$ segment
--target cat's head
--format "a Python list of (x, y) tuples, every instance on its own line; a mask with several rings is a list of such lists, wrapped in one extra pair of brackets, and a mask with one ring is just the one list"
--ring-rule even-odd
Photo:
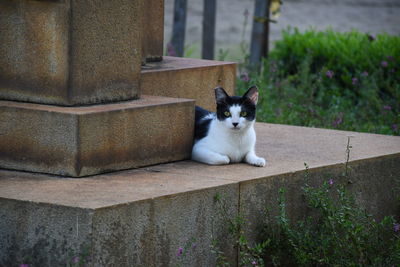
[(217, 119), (222, 123), (228, 128), (234, 131), (241, 131), (251, 127), (254, 123), (256, 115), (256, 106), (258, 99), (258, 88), (255, 86), (251, 86), (243, 96), (229, 96), (223, 88), (219, 87), (215, 88), (215, 94), (217, 106)]

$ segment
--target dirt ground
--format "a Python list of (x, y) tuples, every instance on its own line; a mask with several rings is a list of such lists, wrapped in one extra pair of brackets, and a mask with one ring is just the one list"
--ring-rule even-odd
[[(340, 31), (347, 31), (354, 29), (374, 35), (384, 32), (393, 35), (400, 35), (400, 0), (283, 0), (283, 5), (281, 11), (281, 15), (276, 23), (271, 24), (270, 35), (270, 39), (271, 43), (280, 38), (282, 30), (290, 26), (296, 27), (303, 31), (311, 27), (320, 30), (330, 27), (335, 30)], [(253, 14), (255, 0), (217, 0), (216, 45), (217, 52), (220, 49), (229, 50), (230, 56), (227, 58), (233, 60), (240, 54), (239, 44), (243, 41), (249, 44), (252, 23), (251, 16), (248, 16), (248, 24), (245, 23), (245, 14), (247, 9), (248, 14)], [(185, 46), (192, 51), (191, 56), (200, 56), (202, 22), (203, 0), (188, 0), (188, 9)], [(168, 43), (171, 37), (173, 17), (173, 8), (174, 0), (165, 0), (165, 43)]]

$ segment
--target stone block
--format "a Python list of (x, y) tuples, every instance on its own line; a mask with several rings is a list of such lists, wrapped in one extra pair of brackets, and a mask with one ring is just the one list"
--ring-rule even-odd
[[(209, 246), (214, 237), (219, 242), (232, 266), (237, 266), (238, 255), (228, 231), (229, 223), (227, 219), (233, 219), (239, 212), (245, 219), (246, 225), (245, 230), (250, 242), (257, 240), (257, 229), (261, 224), (263, 211), (266, 206), (271, 208), (272, 215), (276, 214), (278, 190), (282, 187), (287, 188), (287, 207), (295, 219), (307, 213), (307, 208), (301, 193), (305, 173), (304, 162), (308, 162), (311, 183), (316, 184), (343, 172), (347, 138), (350, 134), (352, 147), (350, 155), (351, 181), (346, 188), (356, 193), (357, 201), (378, 219), (386, 215), (399, 216), (398, 201), (394, 185), (400, 171), (400, 137), (270, 124), (256, 123), (257, 138), (257, 153), (269, 161), (264, 169), (244, 164), (234, 164), (223, 166), (211, 166), (187, 160), (77, 179), (56, 177), (51, 175), (4, 170), (0, 170), (0, 267), (12, 264), (29, 263), (33, 266), (64, 266), (89, 243), (91, 262), (90, 266), (192, 266), (215, 266), (215, 257)], [(228, 217), (221, 216), (219, 206), (213, 201), (218, 193), (225, 200)], [(184, 257), (176, 257), (179, 247), (187, 249)], [(25, 255), (32, 256), (32, 262), (23, 262)], [(335, 184), (348, 180), (335, 180)]]
[[(376, 219), (380, 221), (383, 217), (391, 215), (396, 217), (400, 216), (398, 201), (397, 201), (399, 190), (392, 187), (396, 182), (400, 156), (398, 155), (393, 157), (389, 156), (375, 159), (370, 161), (364, 160), (349, 163), (349, 173), (348, 177), (344, 177), (345, 165), (343, 164), (313, 168), (307, 173), (307, 184), (317, 187), (333, 178), (332, 190), (335, 190), (341, 184), (345, 185), (347, 190), (353, 194), (357, 203)], [(285, 189), (286, 210), (288, 218), (292, 222), (303, 220), (308, 216), (314, 215), (306, 203), (302, 187), (306, 184), (305, 171), (297, 171), (299, 172), (287, 173), (246, 182), (241, 185), (240, 212), (246, 220), (250, 222), (247, 226), (246, 236), (250, 240), (258, 240), (259, 232), (263, 227), (267, 218), (276, 223), (275, 217), (279, 214), (279, 189)], [(268, 207), (268, 216), (264, 211)]]
[[(218, 242), (221, 250), (225, 252), (229, 262), (235, 267), (236, 250), (233, 245), (235, 241), (230, 237), (226, 226), (228, 222), (219, 214), (219, 210), (214, 198), (217, 193), (225, 195), (227, 201), (234, 204), (238, 193), (238, 187), (233, 185), (222, 188), (214, 188), (195, 192), (175, 195), (108, 208), (96, 210), (93, 219), (93, 251), (95, 251), (93, 259), (96, 266), (216, 266), (216, 258), (210, 248), (214, 240)], [(237, 215), (237, 206), (231, 204), (227, 212), (233, 217)], [(179, 248), (184, 249), (185, 256), (179, 254)]]
[(90, 1), (68, 0), (63, 1), (55, 0), (45, 1), (5, 0), (0, 2), (0, 99), (48, 104), (67, 105), (81, 105), (133, 99), (138, 98), (142, 53), (142, 29), (143, 0), (112, 0), (108, 1), (96, 0)]
[[(76, 257), (87, 256), (86, 266), (215, 266), (216, 258), (209, 248), (213, 241), (218, 241), (221, 249), (227, 257), (232, 266), (236, 266), (237, 252), (233, 245), (234, 241), (229, 236), (226, 219), (220, 216), (220, 211), (214, 199), (217, 194), (223, 195), (229, 204), (226, 212), (233, 217), (237, 215), (238, 186), (233, 184), (220, 187), (221, 183), (211, 179), (207, 179), (209, 187), (201, 190), (192, 190), (200, 185), (198, 180), (192, 177), (148, 171), (141, 169), (80, 179), (59, 179), (46, 175), (7, 171), (0, 171), (0, 217), (0, 266), (10, 266), (25, 263), (35, 266), (66, 266)], [(185, 256), (176, 256), (180, 247), (185, 249)]]
[(112, 104), (107, 104), (77, 107), (63, 107), (7, 101), (0, 101), (0, 167), (5, 168), (31, 171), (78, 177), (116, 170), (131, 168), (190, 158), (193, 135), (194, 115), (194, 102), (191, 100), (144, 96), (143, 99)]
[(91, 210), (40, 203), (27, 202), (11, 199), (0, 199), (0, 240), (0, 266), (20, 266), (20, 264), (27, 264), (30, 266), (71, 266), (75, 257), (80, 257), (84, 251), (90, 251), (93, 215)]
[(143, 67), (141, 83), (141, 89), (143, 94), (152, 95), (158, 95), (170, 97), (185, 98), (195, 99), (197, 105), (210, 110), (215, 110), (216, 106), (215, 101), (214, 88), (218, 86), (224, 87), (228, 93), (233, 94), (235, 90), (236, 68), (236, 63), (196, 59), (165, 56), (162, 62), (149, 63)]
[(143, 45), (142, 49), (144, 58), (148, 62), (161, 61), (163, 55), (164, 33), (164, 0), (146, 0), (145, 3), (143, 19), (144, 19), (143, 26)]

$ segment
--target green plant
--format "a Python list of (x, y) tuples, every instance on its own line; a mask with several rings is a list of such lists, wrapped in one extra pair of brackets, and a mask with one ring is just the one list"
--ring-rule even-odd
[(223, 50), (222, 48), (218, 50), (217, 60), (222, 61), (226, 60), (227, 57), (229, 53), (229, 49), (224, 50), (224, 48)]
[(385, 34), (376, 36), (373, 40), (368, 35), (354, 31), (347, 33), (340, 33), (330, 30), (323, 32), (311, 30), (301, 33), (297, 29), (284, 31), (282, 40), (277, 42), (268, 59), (263, 60), (263, 71), (246, 73), (243, 69), (237, 83), (240, 94), (251, 84), (257, 84), (261, 90), (261, 97), (259, 103), (257, 116), (259, 121), (346, 130), (400, 135), (400, 37), (390, 36)]
[(310, 216), (295, 223), (290, 223), (286, 210), (285, 191), (281, 189), (279, 201), (280, 211), (275, 228), (268, 224), (266, 231), (266, 239), (271, 240), (267, 249), (267, 254), (270, 262), (276, 266), (292, 265), (299, 266), (390, 266), (400, 264), (400, 233), (397, 228), (398, 224), (392, 216), (385, 217), (381, 222), (377, 222), (361, 208), (357, 206), (352, 195), (348, 193), (343, 185), (335, 185), (334, 180), (324, 181), (322, 187), (312, 187), (307, 182), (302, 189), (308, 205), (314, 212), (315, 216)]
[[(220, 214), (226, 221), (228, 226), (229, 234), (234, 238), (235, 242), (233, 246), (238, 249), (239, 255), (239, 266), (264, 266), (264, 261), (263, 256), (266, 248), (269, 242), (269, 240), (251, 245), (247, 238), (246, 238), (244, 230), (246, 226), (246, 223), (243, 216), (239, 214), (233, 217), (228, 213), (228, 207), (225, 199), (222, 195), (218, 194), (213, 198), (218, 205)], [(217, 240), (214, 239), (211, 248), (211, 252), (216, 255), (218, 267), (229, 266), (229, 262), (219, 247)]]
[(176, 254), (176, 265), (174, 265), (178, 267), (182, 266), (185, 266), (185, 262), (187, 259), (188, 254), (192, 252), (196, 249), (197, 245), (196, 244), (197, 239), (193, 237), (189, 239), (188, 239), (184, 246), (183, 247), (179, 247)]
[[(400, 225), (393, 216), (386, 216), (379, 222), (358, 205), (353, 194), (348, 192), (345, 185), (337, 182), (334, 178), (324, 181), (321, 186), (314, 186), (310, 185), (309, 165), (305, 164), (305, 183), (302, 189), (306, 203), (309, 209), (308, 216), (295, 222), (291, 222), (286, 208), (285, 189), (281, 188), (279, 192), (279, 214), (274, 218), (267, 212), (267, 219), (261, 235), (262, 241), (251, 246), (245, 236), (246, 223), (243, 217), (239, 215), (234, 217), (229, 216), (226, 202), (221, 195), (216, 195), (215, 199), (220, 205), (220, 212), (227, 222), (230, 234), (236, 239), (235, 244), (239, 252), (239, 266), (264, 266), (268, 265), (279, 266), (398, 266), (400, 262)], [(345, 170), (340, 176), (349, 184), (351, 176), (351, 169), (349, 165), (350, 151), (351, 153), (350, 137), (347, 138)], [(212, 251), (217, 254), (218, 266), (229, 266), (222, 252), (215, 244)]]
[(71, 250), (69, 253), (69, 255), (70, 261), (65, 265), (68, 267), (74, 267), (89, 266), (92, 260), (91, 253), (91, 249), (90, 245), (83, 245), (79, 253), (77, 253)]
[(197, 58), (199, 57), (198, 52), (199, 54), (199, 49), (198, 44), (193, 44), (189, 45), (186, 45), (184, 48), (184, 53), (183, 57), (192, 58)]

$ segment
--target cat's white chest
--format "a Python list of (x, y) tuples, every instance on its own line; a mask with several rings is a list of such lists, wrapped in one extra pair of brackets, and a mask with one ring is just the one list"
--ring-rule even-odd
[(253, 127), (250, 127), (244, 131), (240, 132), (236, 132), (230, 129), (226, 129), (225, 127), (220, 127), (216, 121), (211, 124), (208, 136), (198, 142), (200, 143), (196, 145), (204, 146), (217, 153), (228, 156), (231, 162), (242, 162), (248, 152), (254, 150), (255, 138), (255, 133)]

